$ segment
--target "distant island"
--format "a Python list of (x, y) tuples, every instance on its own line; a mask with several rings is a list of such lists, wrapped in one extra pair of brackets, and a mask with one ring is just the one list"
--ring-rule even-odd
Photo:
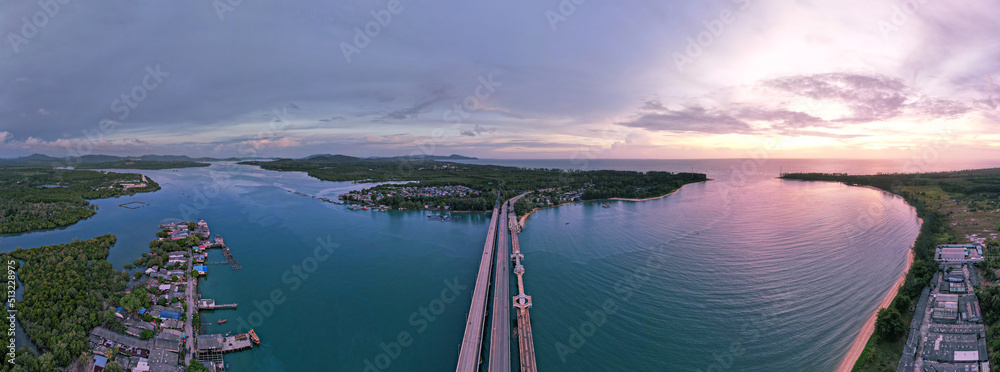
[(670, 193), (689, 183), (707, 181), (706, 175), (697, 173), (643, 172), (606, 170), (568, 171), (557, 169), (532, 169), (504, 166), (457, 163), (436, 160), (420, 157), (360, 158), (343, 155), (319, 155), (300, 159), (280, 159), (268, 161), (246, 161), (238, 164), (255, 165), (267, 170), (282, 171), (302, 171), (318, 179), (330, 181), (352, 181), (360, 183), (378, 183), (395, 182), (355, 191), (341, 196), (341, 200), (387, 209), (415, 209), (465, 211), (487, 211), (493, 208), (499, 186), (503, 185), (503, 200), (522, 193), (529, 193), (515, 204), (515, 213), (522, 215), (536, 208), (547, 207), (577, 201), (617, 198), (640, 199), (659, 197)]
[(41, 154), (35, 154), (28, 156), (5, 159), (0, 159), (0, 168), (61, 168), (84, 169), (165, 169), (209, 166), (208, 161), (239, 161), (239, 158), (220, 159), (212, 158), (191, 158), (187, 156), (169, 155), (148, 155), (124, 157), (107, 155), (88, 155), (76, 157), (64, 158), (53, 157)]
[(914, 260), (896, 296), (889, 307), (879, 310), (874, 328), (874, 337), (870, 338), (854, 365), (854, 371), (880, 371), (895, 368), (907, 358), (912, 361), (913, 355), (903, 356), (910, 331), (910, 320), (915, 317), (914, 308), (920, 308), (918, 299), (925, 288), (932, 284), (932, 278), (944, 275), (946, 268), (936, 260), (938, 245), (955, 245), (982, 246), (985, 259), (974, 264), (972, 283), (981, 283), (975, 292), (981, 308), (982, 320), (991, 331), (985, 334), (994, 365), (1000, 362), (1000, 339), (992, 331), (1000, 328), (1000, 281), (996, 273), (1000, 270), (1000, 168), (989, 169), (909, 174), (902, 173), (867, 175), (850, 175), (842, 173), (784, 173), (779, 178), (790, 180), (841, 182), (848, 185), (872, 187), (902, 196), (917, 212), (923, 223), (913, 248)]

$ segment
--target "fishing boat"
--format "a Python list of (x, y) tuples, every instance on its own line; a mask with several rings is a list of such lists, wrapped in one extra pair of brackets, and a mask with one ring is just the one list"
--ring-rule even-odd
[(218, 324), (222, 324), (227, 322), (227, 319), (219, 319), (217, 323)]
[(259, 344), (260, 342), (260, 340), (253, 329), (251, 329), (248, 333), (249, 336), (252, 342), (254, 342), (254, 344)]
[(602, 207), (605, 208), (610, 208), (610, 205), (606, 204), (602, 204)]
[(231, 336), (230, 335), (232, 331), (230, 331), (226, 333), (225, 337)]

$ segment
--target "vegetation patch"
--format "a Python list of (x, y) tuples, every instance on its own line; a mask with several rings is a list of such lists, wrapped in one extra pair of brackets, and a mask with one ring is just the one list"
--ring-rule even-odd
[(97, 205), (92, 205), (88, 200), (116, 197), (159, 190), (160, 186), (154, 181), (136, 173), (117, 173), (93, 171), (14, 167), (0, 169), (0, 233), (14, 233), (65, 226), (94, 215), (97, 209)]
[(89, 350), (87, 333), (99, 324), (112, 329), (124, 330), (124, 326), (116, 320), (113, 309), (109, 304), (124, 291), (129, 280), (129, 273), (116, 270), (106, 260), (110, 247), (116, 240), (115, 235), (104, 235), (92, 239), (64, 244), (9, 251), (9, 257), (24, 262), (17, 271), (19, 279), (24, 283), (23, 298), (16, 304), (18, 320), (29, 337), (44, 352), (37, 358), (25, 350), (17, 353), (16, 364), (25, 370), (49, 371), (68, 364)]

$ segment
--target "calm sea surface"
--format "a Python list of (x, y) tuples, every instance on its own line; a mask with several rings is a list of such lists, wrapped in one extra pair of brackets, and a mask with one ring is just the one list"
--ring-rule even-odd
[[(779, 170), (866, 173), (906, 170), (905, 162), (801, 160), (477, 160), (469, 162), (551, 168), (691, 171), (707, 173), (715, 181), (687, 186), (667, 198), (643, 202), (610, 202), (610, 209), (588, 202), (535, 212), (519, 238), (525, 257), (527, 294), (533, 296), (532, 320), (538, 366), (545, 371), (723, 371), (832, 371), (905, 265), (906, 253), (920, 229), (913, 210), (900, 198), (874, 190), (827, 183), (775, 180)], [(212, 264), (200, 287), (201, 295), (224, 303), (239, 302), (239, 309), (203, 313), (203, 333), (236, 332), (242, 326), (253, 327), (263, 340), (259, 348), (225, 356), (233, 371), (288, 371), (365, 370), (368, 362), (397, 371), (453, 371), (489, 219), (486, 214), (461, 214), (461, 222), (433, 222), (421, 211), (356, 212), (294, 192), (333, 198), (359, 185), (314, 180), (302, 173), (281, 173), (222, 163), (199, 169), (140, 171), (160, 182), (163, 191), (95, 202), (100, 208), (96, 216), (66, 228), (0, 237), (0, 248), (7, 250), (60, 243), (112, 233), (119, 237), (108, 258), (117, 268), (146, 252), (159, 224), (182, 218), (207, 220), (213, 233), (222, 234), (244, 269)], [(926, 171), (1000, 166), (995, 163), (942, 163), (924, 167)], [(150, 204), (135, 210), (117, 206), (132, 200)], [(209, 262), (221, 262), (221, 253), (213, 250)], [(392, 344), (404, 334), (407, 346)]]

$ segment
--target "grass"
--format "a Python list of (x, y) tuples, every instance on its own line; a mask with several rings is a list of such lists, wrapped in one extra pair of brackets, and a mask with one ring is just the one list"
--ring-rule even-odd
[[(904, 347), (908, 335), (904, 335), (897, 340), (888, 342), (877, 342), (874, 336), (870, 338), (863, 351), (856, 362), (852, 371), (855, 372), (895, 371)], [(909, 325), (914, 315), (912, 311), (906, 311), (902, 315), (905, 324), (909, 329)]]
[(905, 186), (900, 189), (911, 193), (947, 216), (948, 231), (952, 234), (940, 234), (932, 237), (936, 244), (944, 244), (950, 242), (975, 242), (980, 243), (998, 238), (998, 219), (1000, 219), (1000, 208), (996, 201), (974, 195), (970, 196), (957, 193), (949, 193), (943, 190), (938, 186)]

